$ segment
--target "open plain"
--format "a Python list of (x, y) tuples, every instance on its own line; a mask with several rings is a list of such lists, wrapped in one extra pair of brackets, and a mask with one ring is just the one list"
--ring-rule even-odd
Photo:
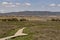
[[(55, 16), (51, 17), (53, 16), (46, 17), (32, 16), (27, 16), (29, 17), (23, 16), (16, 17), (16, 16), (11, 17), (7, 17), (3, 16), (5, 17), (0, 17), (0, 38), (1, 38), (5, 37), (10, 36), (16, 33), (18, 29), (19, 30), (21, 28), (26, 27), (26, 30), (25, 28), (23, 32), (29, 34), (26, 36), (17, 36), (19, 37), (8, 39), (11, 40), (60, 40), (60, 19), (57, 17)], [(11, 20), (10, 21), (10, 19), (11, 19)], [(12, 20), (13, 19), (15, 20)]]

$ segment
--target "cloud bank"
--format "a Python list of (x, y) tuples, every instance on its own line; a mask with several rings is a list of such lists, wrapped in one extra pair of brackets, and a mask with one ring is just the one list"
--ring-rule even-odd
[(60, 7), (60, 4), (49, 4), (50, 7)]
[(26, 3), (22, 4), (17, 2), (16, 3), (10, 2), (1, 2), (1, 5), (4, 7), (15, 7), (26, 6), (31, 6), (31, 3)]

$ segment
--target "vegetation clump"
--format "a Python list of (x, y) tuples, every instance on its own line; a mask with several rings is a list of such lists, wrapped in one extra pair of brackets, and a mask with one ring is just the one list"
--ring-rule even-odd
[(16, 18), (12, 18), (10, 19), (0, 19), (0, 20), (5, 21), (18, 21), (18, 19)]
[(23, 18), (19, 19), (19, 20), (16, 18), (10, 18), (6, 19), (0, 19), (0, 21), (5, 21), (3, 22), (12, 21), (29, 21), (27, 19)]
[(21, 21), (28, 21), (28, 20), (23, 18), (21, 19), (19, 20)]
[(14, 18), (10, 19), (6, 19), (9, 21), (18, 21), (18, 19), (17, 18)]
[(60, 21), (60, 19), (57, 18), (57, 19), (52, 18), (51, 21)]

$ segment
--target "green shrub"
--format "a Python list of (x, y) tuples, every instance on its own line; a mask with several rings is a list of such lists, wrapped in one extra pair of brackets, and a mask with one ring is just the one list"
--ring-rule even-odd
[(9, 19), (0, 19), (3, 21), (18, 21), (18, 19), (16, 18), (13, 18)]
[(58, 19), (53, 19), (55, 18), (51, 19), (51, 21), (60, 21), (60, 19), (56, 18)]
[(3, 21), (7, 21), (7, 19), (0, 19)]
[(28, 21), (28, 20), (23, 18), (21, 19), (19, 20), (21, 21)]
[(18, 19), (17, 18), (14, 18), (10, 19), (6, 19), (9, 21), (18, 21)]

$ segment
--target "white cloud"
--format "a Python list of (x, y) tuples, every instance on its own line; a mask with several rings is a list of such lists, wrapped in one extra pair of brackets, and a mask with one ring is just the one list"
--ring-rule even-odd
[(60, 4), (57, 4), (58, 7), (60, 7)]
[(48, 6), (53, 7), (60, 7), (60, 4), (51, 4)]
[(11, 5), (11, 7), (16, 7), (16, 5)]
[(24, 8), (26, 6), (27, 7), (31, 6), (31, 3), (26, 3), (22, 4), (17, 2), (16, 3), (10, 2), (3, 2), (0, 4), (4, 7), (19, 7), (23, 5)]
[(8, 4), (8, 2), (2, 2), (2, 5), (4, 5)]
[(21, 4), (20, 3), (16, 3), (16, 5), (20, 6)]
[(29, 3), (25, 3), (26, 6), (31, 6), (31, 4)]
[(55, 4), (51, 4), (48, 6), (54, 7), (57, 5)]
[(10, 2), (2, 2), (2, 4), (1, 2), (2, 6), (6, 7), (10, 7), (14, 4)]
[(0, 10), (0, 13), (5, 13), (5, 10)]
[(14, 3), (10, 2), (7, 4), (11, 5)]
[(20, 3), (15, 3), (15, 4), (11, 2), (2, 2), (2, 4), (1, 2), (2, 6), (7, 7), (15, 7), (20, 6)]
[(16, 5), (6, 5), (3, 7), (16, 7)]
[(27, 7), (31, 6), (31, 3), (24, 3), (23, 5)]

